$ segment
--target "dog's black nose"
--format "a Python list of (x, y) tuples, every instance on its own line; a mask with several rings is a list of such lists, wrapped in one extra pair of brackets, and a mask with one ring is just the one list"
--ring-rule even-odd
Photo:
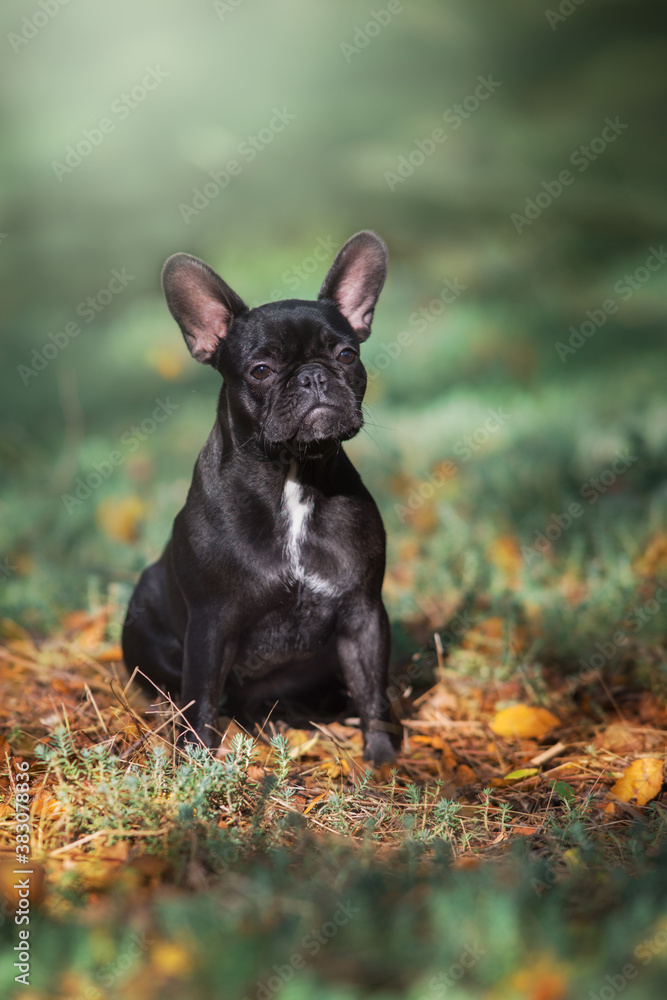
[(301, 387), (305, 388), (324, 389), (328, 386), (328, 375), (325, 369), (319, 365), (313, 364), (302, 366), (297, 376), (297, 384)]

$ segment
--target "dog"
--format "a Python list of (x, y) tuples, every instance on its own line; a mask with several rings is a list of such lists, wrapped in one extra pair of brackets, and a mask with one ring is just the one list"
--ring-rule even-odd
[(125, 664), (149, 693), (159, 689), (181, 699), (185, 723), (180, 739), (214, 745), (222, 689), (239, 716), (250, 716), (281, 701), (345, 684), (360, 717), (365, 759), (378, 766), (395, 758), (386, 692), (390, 641), (388, 617), (380, 595), (385, 567), (385, 532), (378, 508), (340, 444), (359, 433), (367, 379), (359, 348), (369, 335), (375, 306), (387, 275), (387, 248), (375, 232), (362, 231), (350, 238), (338, 252), (315, 301), (289, 299), (250, 309), (208, 264), (183, 252), (171, 256), (163, 267), (162, 284), (168, 306), (194, 359), (215, 368), (223, 378), (214, 426), (198, 458), (185, 504), (174, 520), (172, 535), (160, 559), (141, 574), (130, 602), (121, 637)]

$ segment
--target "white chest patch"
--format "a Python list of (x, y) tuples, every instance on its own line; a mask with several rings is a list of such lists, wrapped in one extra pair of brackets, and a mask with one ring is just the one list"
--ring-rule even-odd
[(287, 530), (285, 549), (291, 578), (301, 583), (310, 589), (325, 596), (335, 596), (339, 590), (328, 581), (317, 574), (307, 571), (303, 559), (303, 544), (306, 538), (310, 516), (312, 512), (313, 503), (312, 499), (304, 499), (303, 489), (297, 478), (297, 464), (292, 462), (285, 482), (283, 496), (283, 509), (286, 520)]
[(283, 507), (287, 521), (287, 536), (286, 549), (292, 572), (299, 578), (303, 578), (303, 569), (301, 561), (301, 547), (306, 534), (308, 522), (312, 509), (312, 501), (303, 499), (303, 492), (297, 478), (297, 470), (296, 463), (292, 462), (285, 483), (283, 497)]

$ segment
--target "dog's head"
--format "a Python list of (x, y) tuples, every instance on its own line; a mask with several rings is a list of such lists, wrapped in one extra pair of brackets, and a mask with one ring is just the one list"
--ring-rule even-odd
[(217, 368), (226, 382), (228, 404), (235, 422), (268, 451), (284, 445), (301, 450), (315, 449), (353, 437), (363, 425), (361, 405), (366, 386), (366, 373), (359, 356), (359, 344), (369, 336), (374, 309), (386, 276), (388, 254), (383, 240), (368, 230), (355, 234), (339, 251), (325, 279), (316, 301), (285, 300), (249, 309), (234, 291), (206, 264), (182, 252), (169, 258), (163, 268), (162, 282), (169, 309), (179, 325), (191, 354), (200, 362)]

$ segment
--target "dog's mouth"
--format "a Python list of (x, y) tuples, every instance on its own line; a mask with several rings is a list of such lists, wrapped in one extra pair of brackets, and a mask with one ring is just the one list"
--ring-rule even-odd
[(349, 386), (328, 386), (318, 385), (315, 390), (282, 394), (273, 399), (261, 435), (266, 445), (272, 448), (287, 446), (301, 452), (306, 446), (323, 447), (336, 446), (356, 435), (364, 423), (359, 398)]
[(264, 437), (266, 444), (275, 447), (287, 446), (300, 454), (305, 451), (311, 453), (314, 449), (317, 453), (324, 452), (355, 436), (363, 425), (363, 416), (360, 410), (352, 411), (334, 403), (325, 403), (318, 401), (286, 427), (280, 437), (267, 428)]
[(321, 441), (333, 441), (338, 442), (349, 439), (359, 431), (363, 423), (363, 417), (361, 412), (356, 412), (335, 403), (319, 401), (311, 406), (301, 418), (294, 436), (295, 440), (300, 442)]
[(311, 406), (303, 415), (302, 422), (311, 419), (316, 419), (330, 415), (336, 414), (343, 418), (350, 416), (341, 405), (335, 403), (329, 402), (318, 401)]

